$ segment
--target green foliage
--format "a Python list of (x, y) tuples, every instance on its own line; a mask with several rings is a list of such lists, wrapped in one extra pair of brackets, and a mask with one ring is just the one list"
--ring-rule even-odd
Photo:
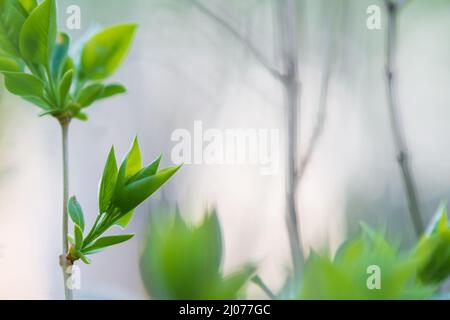
[[(72, 262), (80, 259), (86, 263), (91, 263), (86, 256), (99, 252), (106, 248), (130, 240), (134, 235), (101, 236), (115, 225), (126, 226), (132, 217), (133, 210), (149, 197), (177, 172), (180, 167), (171, 167), (158, 171), (161, 157), (147, 167), (142, 168), (141, 155), (137, 139), (135, 139), (133, 146), (123, 162), (120, 171), (118, 170), (114, 151), (114, 147), (111, 148), (100, 184), (99, 193), (99, 213), (94, 224), (89, 232), (85, 234), (84, 212), (75, 197), (70, 198), (68, 205), (69, 215), (74, 225), (74, 236), (69, 239), (71, 243), (68, 258)], [(128, 187), (142, 181), (138, 187)], [(123, 200), (128, 198), (131, 200)]]
[[(326, 256), (312, 253), (306, 263), (302, 286), (299, 295), (301, 299), (398, 299), (422, 299), (430, 297), (434, 291), (434, 287), (423, 284), (417, 279), (417, 269), (418, 261), (415, 255), (399, 253), (397, 248), (384, 239), (383, 236), (364, 226), (364, 232), (356, 238), (348, 241), (341, 246), (333, 260)], [(378, 266), (380, 271), (380, 289), (369, 288), (368, 283), (371, 273), (369, 266)]]
[(447, 204), (443, 203), (440, 207), (433, 220), (429, 226), (425, 235), (420, 240), (415, 249), (415, 253), (420, 262), (418, 274), (422, 282), (429, 284), (438, 284), (446, 280), (450, 274), (450, 226), (447, 219)]
[(227, 276), (223, 276), (221, 269), (223, 254), (221, 231), (218, 218), (215, 212), (208, 212), (202, 223), (197, 226), (188, 226), (177, 211), (175, 214), (163, 211), (152, 215), (144, 250), (140, 260), (141, 275), (149, 295), (154, 298), (174, 300), (179, 299), (197, 300), (204, 299), (237, 299), (241, 290), (253, 275), (255, 268), (251, 265), (246, 265), (236, 272)]
[(0, 72), (4, 73), (7, 88), (11, 93), (19, 96), (43, 109), (42, 115), (51, 115), (59, 119), (69, 120), (73, 118), (81, 120), (88, 120), (84, 109), (92, 105), (95, 101), (126, 92), (125, 88), (119, 84), (106, 84), (102, 82), (112, 75), (120, 66), (124, 60), (130, 48), (137, 27), (133, 24), (123, 24), (107, 28), (95, 35), (84, 44), (79, 65), (69, 56), (70, 40), (68, 34), (57, 32), (56, 0), (45, 0), (39, 4), (34, 0), (0, 0)]
[(87, 79), (92, 80), (103, 80), (113, 74), (120, 65), (127, 54), (136, 30), (136, 25), (132, 24), (124, 24), (122, 25), (113, 26), (102, 31), (87, 41), (83, 49), (81, 58), (80, 77), (83, 80)]

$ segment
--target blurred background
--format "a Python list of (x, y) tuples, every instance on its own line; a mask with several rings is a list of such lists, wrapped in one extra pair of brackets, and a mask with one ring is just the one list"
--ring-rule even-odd
[[(90, 224), (97, 214), (97, 187), (109, 149), (113, 143), (120, 158), (125, 154), (135, 135), (139, 135), (145, 163), (151, 161), (163, 152), (165, 165), (171, 165), (172, 131), (183, 128), (193, 132), (194, 120), (202, 121), (205, 128), (227, 129), (241, 128), (286, 130), (283, 88), (275, 77), (263, 67), (247, 44), (251, 43), (274, 66), (282, 66), (279, 33), (274, 22), (276, 0), (198, 0), (216, 16), (208, 15), (190, 0), (79, 0), (59, 0), (59, 25), (78, 42), (102, 27), (121, 22), (137, 22), (139, 26), (136, 42), (125, 64), (114, 77), (128, 87), (128, 94), (95, 105), (89, 110), (90, 122), (73, 122), (70, 135), (71, 194), (76, 194), (83, 206)], [(387, 227), (390, 235), (407, 247), (415, 240), (394, 147), (387, 104), (385, 73), (385, 12), (382, 0), (297, 0), (295, 9), (298, 20), (296, 32), (299, 78), (301, 82), (298, 146), (300, 156), (304, 153), (320, 119), (323, 126), (297, 195), (302, 245), (307, 253), (309, 248), (334, 250), (341, 242), (356, 231), (361, 219), (374, 227)], [(259, 273), (271, 288), (280, 288), (290, 263), (289, 245), (285, 222), (285, 172), (283, 168), (276, 175), (264, 176), (254, 165), (186, 165), (164, 188), (138, 209), (129, 229), (138, 235), (121, 246), (97, 255), (92, 266), (81, 266), (82, 289), (74, 294), (78, 298), (131, 299), (148, 299), (140, 278), (138, 262), (148, 218), (163, 196), (170, 203), (177, 203), (188, 220), (198, 222), (207, 206), (216, 206), (222, 224), (225, 249), (225, 270), (231, 270), (247, 261), (259, 263)], [(29, 299), (62, 298), (63, 293), (59, 265), (62, 187), (59, 126), (52, 118), (38, 119), (35, 107), (4, 91), (0, 86), (0, 299)], [(448, 130), (450, 115), (450, 2), (446, 0), (411, 0), (399, 16), (398, 55), (398, 91), (401, 113), (418, 190), (421, 213), (426, 222), (442, 200), (450, 196), (450, 140)], [(81, 7), (81, 30), (67, 30), (66, 10), (71, 4)], [(366, 24), (370, 4), (381, 8), (381, 30), (369, 30)], [(250, 298), (263, 298), (261, 291), (251, 285), (246, 289)], [(239, 31), (244, 38), (237, 39), (217, 18)], [(285, 163), (286, 135), (282, 133), (281, 164)]]

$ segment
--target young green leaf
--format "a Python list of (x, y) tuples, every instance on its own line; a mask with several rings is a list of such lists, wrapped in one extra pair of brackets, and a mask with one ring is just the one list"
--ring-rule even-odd
[(45, 101), (42, 99), (38, 97), (26, 97), (22, 96), (23, 99), (33, 104), (46, 111), (44, 113), (39, 115), (40, 117), (45, 115), (52, 114), (53, 114), (55, 110), (53, 110), (51, 106)]
[(93, 84), (86, 87), (82, 90), (78, 99), (78, 103), (84, 108), (85, 108), (91, 105), (94, 101), (100, 97), (104, 89), (104, 85), (98, 83), (94, 84)]
[(82, 51), (81, 58), (81, 71), (80, 76), (82, 79), (95, 80), (102, 80), (112, 75), (118, 68), (128, 53), (130, 45), (134, 37), (137, 26), (134, 24), (123, 24), (110, 27), (93, 36), (90, 40), (87, 41)]
[(24, 97), (35, 97), (42, 98), (44, 93), (44, 84), (41, 80), (34, 76), (29, 74), (24, 73), (10, 72), (4, 72), (5, 80), (5, 86), (12, 94)]
[(87, 114), (82, 112), (78, 112), (74, 115), (74, 119), (75, 118), (81, 121), (88, 121), (89, 118)]
[(85, 227), (83, 210), (75, 197), (73, 197), (69, 199), (68, 206), (68, 212), (74, 224), (79, 226), (83, 232)]
[(25, 10), (28, 14), (32, 12), (38, 5), (37, 0), (19, 0), (20, 3)]
[(69, 94), (72, 83), (73, 77), (73, 70), (70, 70), (66, 72), (62, 78), (59, 88), (60, 100), (63, 104), (65, 102)]
[(25, 21), (27, 17), (27, 13), (20, 4), (20, 3), (16, 1), (6, 0), (0, 0), (0, 51), (8, 55), (16, 57), (20, 57), (19, 48), (19, 38), (20, 32)]
[(97, 239), (93, 244), (85, 248), (81, 251), (85, 254), (92, 254), (104, 249), (105, 248), (122, 243), (130, 239), (135, 235), (132, 234), (127, 234), (123, 235), (120, 235), (108, 236)]
[(0, 56), (0, 72), (20, 72), (23, 70), (22, 69), (19, 63), (17, 63), (17, 61), (11, 58), (4, 56)]
[(23, 25), (20, 35), (20, 40), (19, 44), (22, 57), (29, 63), (40, 64), (50, 68), (50, 61), (55, 43), (57, 30), (56, 21), (56, 7), (55, 0), (46, 0), (34, 10), (31, 13)]
[(138, 180), (149, 177), (156, 174), (160, 164), (161, 158), (162, 160), (162, 155), (160, 155), (157, 159), (152, 162), (151, 164), (140, 171), (128, 180), (127, 183), (129, 184)]
[(123, 229), (127, 227), (131, 220), (134, 214), (134, 210), (131, 211), (121, 217), (115, 224)]
[(83, 245), (83, 232), (81, 228), (81, 227), (76, 224), (74, 224), (74, 237), (75, 247), (78, 251), (81, 250), (81, 249)]
[(142, 167), (142, 159), (138, 141), (135, 137), (132, 147), (123, 161), (120, 167), (117, 180), (115, 191), (115, 198), (123, 188), (128, 179), (139, 172)]
[(154, 175), (134, 182), (126, 185), (122, 190), (119, 190), (115, 204), (120, 208), (122, 212), (128, 212), (135, 208), (149, 197), (156, 191), (166, 182), (178, 171), (181, 166), (177, 167), (173, 167), (167, 168), (161, 171)]
[(54, 79), (59, 80), (62, 73), (62, 68), (63, 68), (68, 56), (68, 52), (70, 44), (70, 40), (69, 36), (65, 33), (59, 33), (56, 39), (55, 47), (53, 51), (52, 59), (51, 64), (51, 68)]
[(125, 93), (126, 92), (126, 88), (122, 85), (118, 84), (109, 84), (111, 85), (106, 85), (102, 93), (98, 99), (103, 99), (111, 97), (116, 95)]
[(78, 253), (79, 257), (85, 264), (89, 265), (91, 262), (84, 254), (80, 253)]
[(107, 211), (112, 199), (117, 179), (118, 169), (115, 154), (114, 147), (112, 147), (109, 153), (107, 161), (104, 169), (103, 174), (100, 185), (99, 192), (99, 210), (101, 214)]
[(430, 235), (437, 233), (439, 231), (444, 230), (446, 229), (447, 221), (447, 202), (443, 201), (440, 205), (437, 211), (434, 215), (425, 232), (425, 234), (429, 236)]

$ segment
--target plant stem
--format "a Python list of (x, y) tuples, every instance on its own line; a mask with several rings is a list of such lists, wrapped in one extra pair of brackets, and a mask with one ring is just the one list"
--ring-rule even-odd
[(252, 278), (252, 282), (256, 285), (272, 300), (276, 300), (277, 298), (276, 296), (264, 282), (258, 275), (257, 275)]
[(301, 244), (301, 240), (299, 224), (299, 215), (297, 205), (297, 191), (298, 161), (299, 121), (298, 117), (300, 106), (299, 102), (301, 91), (301, 84), (299, 80), (298, 36), (297, 32), (298, 24), (296, 13), (296, 3), (292, 0), (281, 0), (276, 2), (277, 6), (278, 28), (280, 43), (280, 51), (282, 59), (283, 79), (282, 83), (285, 95), (286, 114), (285, 119), (287, 126), (287, 170), (286, 199), (287, 205), (286, 220), (290, 247), (294, 270), (294, 282), (300, 281), (300, 276), (304, 258)]
[(420, 212), (418, 201), (418, 194), (414, 177), (413, 172), (410, 167), (410, 162), (408, 148), (404, 132), (401, 121), (395, 79), (395, 66), (397, 50), (397, 29), (399, 5), (389, 0), (385, 0), (388, 15), (387, 38), (386, 63), (386, 74), (388, 94), (388, 101), (393, 135), (397, 156), (397, 161), (401, 170), (407, 200), (410, 214), (417, 235), (419, 238), (424, 231), (424, 224)]
[(69, 196), (69, 170), (68, 147), (68, 134), (69, 130), (70, 118), (63, 118), (59, 119), (61, 127), (62, 133), (62, 141), (63, 163), (63, 208), (62, 241), (62, 254), (60, 258), (60, 263), (62, 268), (64, 281), (65, 299), (68, 300), (73, 300), (73, 295), (72, 291), (68, 285), (68, 281), (70, 277), (69, 270), (72, 264), (67, 258), (68, 250), (69, 252), (68, 233), (68, 212), (67, 207)]

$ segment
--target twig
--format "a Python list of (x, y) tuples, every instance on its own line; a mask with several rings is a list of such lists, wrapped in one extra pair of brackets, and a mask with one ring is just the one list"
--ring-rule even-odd
[[(332, 34), (331, 30), (334, 29), (331, 23), (327, 27), (328, 34), (332, 36), (327, 38), (328, 45), (325, 51), (328, 53), (326, 65), (322, 74), (321, 85), (319, 100), (319, 104), (316, 122), (311, 137), (307, 146), (306, 151), (299, 166), (297, 176), (297, 184), (300, 185), (310, 162), (317, 148), (320, 139), (323, 133), (325, 123), (327, 114), (328, 102), (328, 98), (330, 82), (336, 59), (337, 43), (337, 36)], [(347, 10), (341, 10), (340, 18), (341, 22), (345, 21), (345, 16), (343, 15)], [(335, 15), (335, 11), (333, 11), (333, 18)]]
[(276, 2), (277, 19), (280, 44), (280, 49), (284, 78), (283, 84), (285, 95), (287, 134), (287, 157), (286, 190), (286, 203), (287, 207), (286, 218), (290, 248), (294, 270), (294, 282), (300, 281), (300, 276), (304, 258), (301, 244), (301, 240), (299, 224), (299, 217), (297, 205), (297, 179), (299, 128), (299, 121), (298, 116), (300, 109), (301, 83), (299, 79), (299, 64), (297, 27), (296, 4), (295, 0), (280, 0)]
[(271, 300), (276, 300), (277, 298), (276, 296), (264, 282), (258, 275), (255, 275), (251, 280), (254, 284), (258, 286)]
[(224, 28), (248, 49), (259, 63), (270, 73), (277, 79), (282, 79), (282, 75), (279, 70), (275, 69), (272, 65), (256, 47), (250, 40), (243, 35), (234, 27), (230, 24), (199, 1), (197, 0), (191, 0), (192, 3), (197, 9)]
[(392, 132), (397, 155), (397, 161), (400, 167), (403, 179), (404, 186), (410, 214), (414, 225), (415, 231), (418, 237), (424, 232), (424, 227), (419, 208), (417, 190), (413, 173), (410, 167), (409, 153), (404, 131), (401, 120), (395, 81), (395, 64), (397, 49), (397, 20), (399, 9), (399, 4), (386, 0), (385, 1), (388, 17), (387, 38), (386, 53), (386, 79), (388, 95), (388, 103), (390, 114)]

